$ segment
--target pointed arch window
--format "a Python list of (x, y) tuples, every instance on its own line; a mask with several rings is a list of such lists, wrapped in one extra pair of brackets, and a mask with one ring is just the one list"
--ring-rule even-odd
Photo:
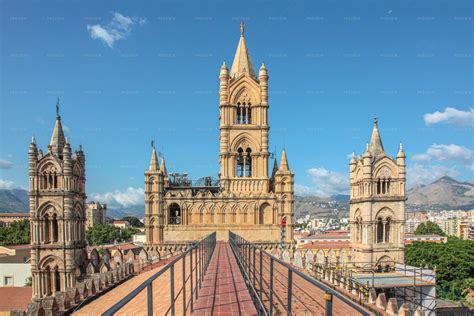
[(251, 118), (252, 120), (251, 113), (251, 103), (249, 102), (238, 102), (237, 105), (237, 114), (236, 116), (237, 122), (235, 123), (240, 124), (251, 124)]
[(376, 233), (376, 242), (379, 243), (383, 243), (384, 241), (384, 225), (383, 220), (380, 216), (377, 220)]
[(57, 215), (55, 214), (53, 214), (51, 221), (52, 238), (52, 242), (58, 242), (58, 224)]
[(391, 223), (391, 219), (392, 218), (388, 217), (385, 224), (385, 242), (388, 243), (390, 242), (390, 235)]
[(243, 177), (244, 175), (244, 163), (243, 150), (244, 149), (240, 148), (237, 150), (236, 163), (236, 177)]
[(247, 148), (246, 153), (244, 166), (245, 170), (245, 176), (247, 177), (251, 177), (252, 175), (252, 166), (251, 149), (249, 148)]
[(176, 203), (174, 203), (170, 205), (169, 210), (169, 221), (168, 223), (172, 225), (177, 225), (181, 224), (181, 210), (180, 206)]

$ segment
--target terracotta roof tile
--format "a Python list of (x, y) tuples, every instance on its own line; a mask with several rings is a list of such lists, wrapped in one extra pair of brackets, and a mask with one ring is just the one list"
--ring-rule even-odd
[(9, 311), (13, 309), (23, 310), (27, 310), (27, 305), (31, 302), (32, 294), (32, 287), (0, 287), (0, 312)]

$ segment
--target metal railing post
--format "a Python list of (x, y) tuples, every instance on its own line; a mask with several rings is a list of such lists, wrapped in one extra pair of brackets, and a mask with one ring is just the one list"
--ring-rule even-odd
[(151, 283), (147, 285), (147, 310), (148, 308), (147, 315), (149, 316), (153, 316), (153, 296), (152, 283)]
[(287, 284), (288, 290), (288, 295), (287, 310), (287, 314), (290, 315), (291, 315), (292, 307), (292, 270), (290, 269), (288, 269), (288, 286)]
[(255, 271), (256, 269), (256, 248), (254, 244), (253, 249), (253, 285), (255, 289), (256, 279)]
[(273, 277), (274, 261), (273, 257), (270, 257), (270, 282), (269, 305), (270, 303), (269, 310), (269, 314), (270, 316), (272, 315), (273, 307)]
[(186, 262), (185, 257), (186, 259), (186, 255), (184, 255), (182, 261), (182, 291), (183, 301), (183, 315), (186, 315), (186, 270), (185, 266)]
[(259, 283), (260, 291), (259, 296), (260, 294), (260, 299), (262, 302), (263, 285), (263, 281), (262, 264), (263, 254), (262, 249), (260, 249), (259, 256), (260, 261), (259, 268), (260, 278)]
[(194, 249), (191, 249), (190, 256), (190, 308), (191, 314), (193, 311), (193, 274), (193, 256), (192, 254)]
[(195, 258), (196, 256), (195, 265), (195, 280), (196, 288), (195, 292), (196, 296), (196, 301), (198, 298), (198, 292), (199, 288), (198, 283), (199, 283), (198, 276), (198, 265), (199, 249), (199, 245), (197, 245), (196, 248), (196, 253)]
[(171, 303), (171, 315), (175, 316), (175, 310), (174, 293), (174, 263), (170, 268), (170, 279), (171, 283), (170, 287)]
[(325, 312), (325, 316), (332, 316), (333, 296), (330, 292), (326, 292), (324, 295), (324, 298), (326, 302), (325, 307), (326, 308)]

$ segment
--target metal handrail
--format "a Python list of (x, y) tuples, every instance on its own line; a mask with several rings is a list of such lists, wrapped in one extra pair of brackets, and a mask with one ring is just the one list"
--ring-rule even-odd
[[(183, 314), (186, 315), (188, 302), (186, 299), (186, 285), (187, 281), (186, 272), (186, 256), (190, 257), (189, 261), (190, 275), (189, 273), (190, 287), (190, 295), (189, 303), (191, 312), (193, 311), (194, 301), (198, 299), (198, 294), (202, 284), (202, 280), (206, 272), (216, 244), (216, 233), (214, 232), (203, 239), (190, 245), (187, 250), (178, 256), (156, 273), (150, 277), (127, 295), (102, 314), (104, 316), (112, 316), (122, 308), (146, 288), (147, 292), (147, 316), (153, 316), (153, 293), (152, 282), (169, 270), (171, 274), (170, 281), (171, 302), (169, 308), (171, 315), (175, 315), (174, 276), (174, 272), (175, 264), (181, 260), (183, 273)], [(195, 273), (195, 280), (193, 288), (193, 273)], [(194, 255), (195, 260), (192, 259)]]
[[(293, 274), (297, 275), (312, 285), (317, 287), (325, 292), (324, 298), (326, 302), (325, 305), (325, 315), (332, 315), (333, 297), (334, 296), (360, 313), (360, 315), (370, 315), (363, 308), (333, 289), (296, 269), (290, 265), (266, 252), (256, 245), (248, 241), (232, 232), (229, 232), (229, 241), (241, 269), (246, 280), (255, 305), (259, 314), (264, 315), (274, 315), (273, 297), (278, 294), (273, 290), (275, 270), (275, 262), (285, 268), (288, 275), (287, 292), (287, 304), (282, 304), (288, 315), (292, 315), (292, 300), (297, 298), (293, 296), (292, 290), (293, 286)], [(269, 305), (268, 310), (263, 302), (263, 281), (262, 268), (264, 256), (270, 258), (270, 268), (269, 293), (264, 293), (269, 299)], [(255, 273), (257, 264), (259, 264), (259, 269), (258, 282)], [(257, 249), (259, 253), (257, 260), (256, 255)]]

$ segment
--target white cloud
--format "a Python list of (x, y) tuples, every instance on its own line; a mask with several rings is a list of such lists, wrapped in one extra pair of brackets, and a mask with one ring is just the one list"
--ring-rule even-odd
[(325, 169), (326, 168), (320, 167), (322, 168), (311, 168), (306, 171), (311, 181), (312, 185), (308, 186), (296, 184), (295, 187), (296, 194), (301, 195), (316, 195), (325, 197), (336, 194), (347, 194), (349, 189), (349, 174), (343, 174)]
[(429, 161), (434, 160), (443, 162), (450, 161), (459, 161), (465, 163), (472, 163), (472, 151), (466, 147), (453, 144), (433, 144), (427, 149), (426, 153), (414, 155), (412, 160), (419, 161)]
[(456, 125), (467, 126), (474, 126), (474, 109), (470, 109), (467, 111), (458, 110), (457, 108), (448, 107), (442, 112), (437, 111), (433, 113), (428, 113), (424, 115), (425, 124), (429, 125), (433, 124), (442, 123), (447, 123)]
[(9, 190), (16, 189), (20, 189), (27, 190), (27, 188), (20, 186), (11, 181), (7, 180), (0, 179), (0, 189)]
[(124, 191), (116, 190), (112, 192), (108, 192), (101, 194), (95, 193), (91, 194), (91, 199), (98, 201), (102, 203), (107, 203), (109, 207), (115, 208), (118, 207), (127, 207), (135, 205), (143, 205), (145, 200), (144, 193), (144, 188), (137, 188), (129, 187)]
[(112, 49), (116, 41), (124, 39), (131, 34), (132, 27), (137, 24), (141, 26), (147, 23), (146, 18), (142, 17), (130, 17), (126, 16), (114, 11), (112, 20), (108, 24), (104, 25), (87, 25), (87, 29), (89, 32), (92, 39), (96, 39), (100, 40), (104, 43)]
[(9, 169), (13, 168), (13, 162), (7, 160), (1, 159), (0, 160), (0, 169)]
[(443, 176), (457, 177), (460, 173), (453, 167), (449, 167), (438, 165), (424, 165), (416, 163), (413, 165), (407, 167), (407, 188), (412, 188), (417, 186), (429, 184)]

